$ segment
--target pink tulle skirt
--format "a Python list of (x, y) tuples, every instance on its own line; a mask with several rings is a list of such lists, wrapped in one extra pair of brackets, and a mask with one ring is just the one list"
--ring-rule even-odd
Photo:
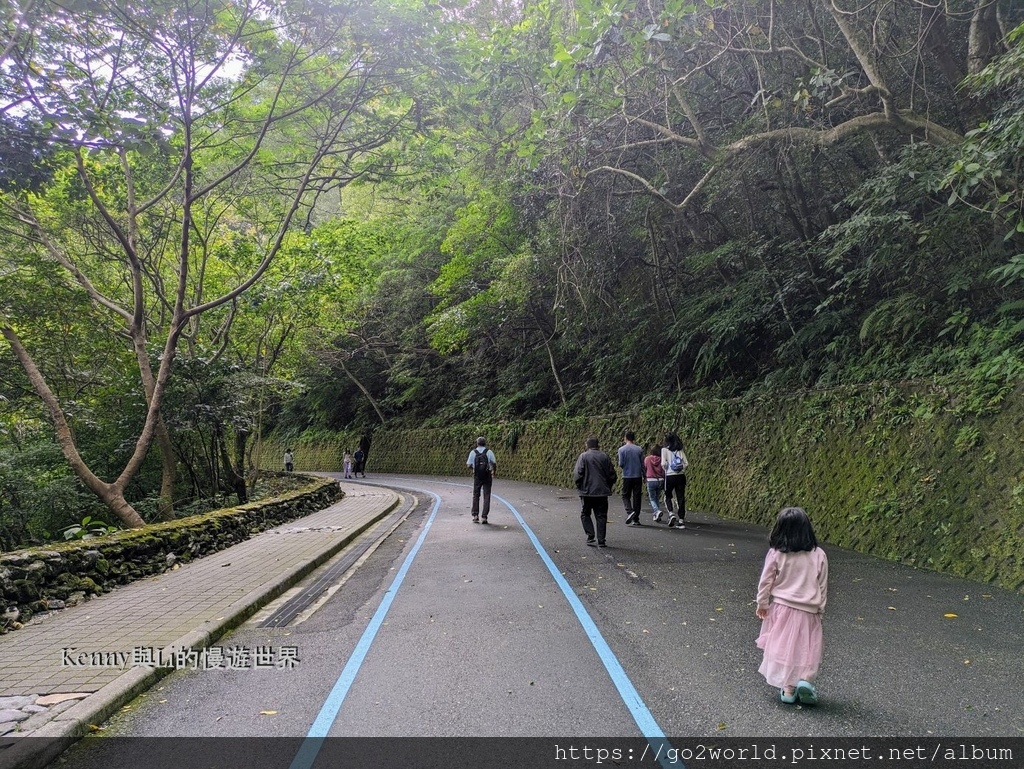
[(760, 634), (755, 644), (764, 651), (763, 660), (758, 670), (770, 685), (778, 688), (795, 687), (800, 680), (813, 682), (819, 670), (823, 651), (823, 639), (821, 615), (803, 611), (773, 602), (769, 607), (768, 616), (763, 620)]

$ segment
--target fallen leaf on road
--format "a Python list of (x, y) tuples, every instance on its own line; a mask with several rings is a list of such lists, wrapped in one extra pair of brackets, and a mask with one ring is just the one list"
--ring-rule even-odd
[(953, 613), (948, 613), (944, 614), (945, 619), (946, 618), (957, 618), (958, 616), (957, 614)]
[(275, 710), (264, 710), (259, 712), (260, 715), (275, 715), (279, 712)]

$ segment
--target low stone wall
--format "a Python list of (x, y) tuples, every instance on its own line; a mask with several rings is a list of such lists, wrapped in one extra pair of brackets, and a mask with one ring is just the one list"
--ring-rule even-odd
[(278, 497), (168, 522), (153, 524), (143, 529), (121, 531), (110, 535), (12, 552), (0, 556), (0, 634), (17, 628), (35, 613), (64, 608), (120, 585), (173, 568), (178, 564), (221, 550), (248, 539), (257, 533), (328, 507), (344, 495), (336, 480), (309, 476), (309, 485)]
[[(613, 457), (625, 429), (634, 429), (641, 445), (661, 440), (667, 429), (680, 433), (690, 462), (687, 489), (688, 509), (770, 526), (782, 506), (802, 506), (810, 513), (820, 539), (888, 559), (1024, 591), (1024, 390), (979, 393), (964, 385), (916, 382), (845, 388), (753, 400), (713, 401), (651, 408), (633, 413), (486, 424), (461, 424), (439, 429), (378, 429), (373, 435), (367, 473), (383, 472), (467, 476), (466, 457), (477, 435), (486, 435), (498, 459), (499, 477), (569, 488), (572, 467), (587, 434), (596, 434)], [(305, 453), (324, 462), (317, 470), (338, 470), (334, 447), (318, 452), (317, 439), (305, 447)], [(270, 439), (264, 448), (271, 463), (281, 449)], [(347, 435), (332, 443), (352, 440)]]

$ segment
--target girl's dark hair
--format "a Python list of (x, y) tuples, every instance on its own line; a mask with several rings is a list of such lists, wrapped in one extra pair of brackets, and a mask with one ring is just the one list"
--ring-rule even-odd
[(656, 455), (660, 456), (662, 446), (656, 443), (651, 446), (649, 453), (651, 455)]
[(665, 434), (664, 446), (671, 452), (682, 450), (682, 443), (678, 435), (672, 431)]
[(771, 548), (784, 552), (813, 551), (817, 546), (817, 542), (809, 516), (801, 507), (788, 507), (781, 511), (771, 533), (769, 542)]

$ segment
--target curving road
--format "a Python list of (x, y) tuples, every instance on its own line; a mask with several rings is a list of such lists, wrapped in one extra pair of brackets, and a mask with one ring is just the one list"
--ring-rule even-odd
[[(464, 736), (685, 737), (1024, 736), (1023, 595), (827, 547), (831, 574), (819, 708), (783, 705), (759, 675), (753, 598), (767, 542), (764, 528), (691, 512), (685, 531), (662, 526), (625, 527), (620, 499), (612, 497), (607, 550), (585, 547), (576, 498), (570, 490), (496, 479), (490, 526), (472, 524), (469, 514), (469, 479), (377, 475), (366, 481), (396, 488), (416, 499), (409, 516), (344, 578), (345, 583), (296, 625), (262, 629), (258, 617), (219, 643), (225, 645), (295, 647), (300, 661), (291, 669), (175, 672), (104, 727), (112, 736)], [(95, 744), (73, 749), (83, 767), (103, 752)]]

